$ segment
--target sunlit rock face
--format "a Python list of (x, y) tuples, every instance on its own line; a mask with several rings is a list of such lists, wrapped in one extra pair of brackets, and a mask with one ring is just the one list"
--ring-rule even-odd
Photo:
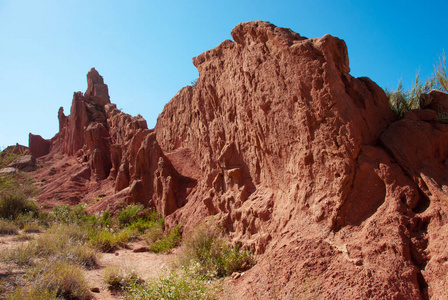
[[(335, 299), (343, 298), (404, 299), (447, 298), (446, 282), (448, 251), (444, 239), (447, 235), (447, 142), (448, 127), (438, 116), (447, 105), (446, 94), (434, 91), (425, 96), (426, 109), (409, 112), (402, 120), (396, 120), (384, 91), (368, 78), (355, 78), (350, 75), (349, 61), (345, 42), (331, 35), (310, 39), (266, 22), (257, 21), (239, 24), (232, 31), (232, 39), (192, 59), (200, 73), (195, 85), (182, 88), (164, 108), (154, 129), (148, 129), (144, 119), (123, 113), (110, 103), (107, 86), (96, 70), (92, 69), (87, 76), (88, 86), (86, 93), (75, 93), (69, 116), (59, 111), (60, 132), (51, 140), (50, 152), (41, 159), (51, 162), (63, 158), (54, 170), (63, 176), (46, 181), (40, 197), (46, 201), (56, 194), (62, 201), (87, 202), (100, 191), (106, 195), (89, 207), (93, 212), (109, 208), (123, 201), (143, 204), (154, 208), (165, 217), (167, 228), (180, 222), (186, 235), (203, 219), (213, 218), (228, 231), (231, 240), (259, 255), (255, 266), (233, 282), (237, 296), (245, 297), (310, 298)], [(67, 190), (72, 194), (62, 194), (61, 189)]]

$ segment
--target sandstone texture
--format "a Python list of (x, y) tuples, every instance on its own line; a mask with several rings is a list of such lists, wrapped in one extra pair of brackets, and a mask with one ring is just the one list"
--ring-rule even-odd
[[(133, 117), (120, 111), (112, 104), (102, 77), (93, 68), (87, 75), (88, 87), (85, 93), (75, 92), (69, 116), (59, 109), (59, 133), (49, 142), (50, 146), (38, 160), (45, 166), (33, 172), (38, 182), (43, 178), (39, 200), (49, 207), (57, 204), (87, 202), (91, 211), (117, 208), (122, 203), (140, 203), (154, 208), (166, 218), (166, 226), (182, 223), (186, 236), (199, 222), (212, 217), (228, 231), (230, 239), (257, 254), (257, 263), (251, 270), (232, 276), (237, 298), (290, 299), (302, 298), (335, 299), (448, 299), (448, 247), (445, 239), (448, 233), (448, 172), (448, 127), (443, 118), (448, 105), (448, 95), (439, 91), (430, 92), (424, 100), (426, 108), (410, 112), (398, 121), (389, 106), (385, 92), (368, 78), (351, 77), (345, 42), (331, 35), (310, 39), (266, 22), (257, 21), (239, 24), (232, 30), (232, 39), (192, 59), (200, 74), (195, 86), (187, 86), (177, 93), (160, 114), (155, 129), (149, 129), (141, 116)], [(41, 149), (46, 143), (37, 138), (32, 148), (30, 134), (30, 149)]]

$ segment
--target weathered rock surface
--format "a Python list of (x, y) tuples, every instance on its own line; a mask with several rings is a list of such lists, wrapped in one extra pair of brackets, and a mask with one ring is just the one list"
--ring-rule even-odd
[(248, 22), (236, 26), (232, 32), (233, 41), (228, 40), (192, 60), (200, 72), (196, 85), (183, 88), (164, 108), (154, 129), (148, 129), (144, 118), (127, 115), (111, 104), (103, 79), (93, 68), (88, 75), (88, 88), (85, 94), (75, 92), (69, 116), (59, 111), (60, 132), (51, 140), (50, 153), (40, 158), (53, 168), (53, 172), (43, 169), (35, 171), (36, 178), (45, 177), (40, 198), (47, 205), (56, 196), (61, 203), (89, 202), (91, 211), (117, 206), (121, 201), (138, 202), (153, 207), (166, 218), (167, 227), (182, 222), (187, 234), (199, 221), (212, 216), (226, 228), (231, 239), (258, 254), (258, 264), (250, 270), (233, 279), (237, 296), (287, 299), (296, 297), (331, 299), (347, 298), (404, 299), (446, 298), (448, 249), (444, 240), (448, 233), (447, 160), (448, 124), (441, 123), (440, 112), (448, 95), (435, 91), (428, 94), (426, 109), (411, 112), (398, 122), (390, 109), (384, 91), (368, 78), (351, 77), (346, 46), (343, 40), (327, 35), (321, 38), (308, 39), (288, 29), (276, 27), (268, 22)]

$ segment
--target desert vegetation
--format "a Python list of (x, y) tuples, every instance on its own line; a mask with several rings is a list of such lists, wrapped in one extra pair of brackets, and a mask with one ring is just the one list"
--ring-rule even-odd
[[(393, 111), (394, 111), (398, 118), (402, 118), (407, 111), (414, 109), (421, 109), (423, 102), (422, 95), (428, 93), (433, 89), (438, 89), (448, 91), (448, 81), (446, 65), (446, 57), (444, 53), (439, 59), (438, 62), (434, 67), (434, 75), (422, 82), (420, 78), (420, 73), (417, 73), (413, 87), (409, 90), (404, 89), (402, 81), (400, 79), (396, 91), (385, 90), (389, 99), (389, 103)], [(439, 112), (439, 119), (445, 120), (445, 112)]]
[[(166, 267), (159, 278), (144, 281), (135, 271), (116, 267), (109, 267), (104, 270), (104, 280), (110, 289), (125, 299), (216, 299), (223, 288), (219, 283), (221, 278), (250, 267), (255, 263), (252, 255), (238, 246), (231, 246), (227, 240), (224, 231), (217, 226), (202, 225), (186, 239), (182, 240), (182, 225), (177, 225), (166, 231), (164, 221), (154, 210), (145, 208), (139, 204), (130, 204), (114, 215), (108, 210), (95, 214), (88, 214), (85, 204), (56, 206), (52, 211), (44, 212), (32, 198), (37, 192), (32, 181), (25, 173), (1, 176), (0, 209), (0, 236), (13, 236), (14, 240), (23, 242), (18, 247), (2, 251), (0, 255), (3, 262), (13, 268), (18, 268), (23, 271), (5, 277), (0, 283), (0, 289), (4, 299), (92, 299), (90, 288), (83, 274), (83, 270), (100, 268), (98, 261), (102, 253), (113, 252), (126, 246), (130, 241), (141, 240), (146, 242), (148, 251), (156, 253), (166, 253), (182, 244), (182, 250), (172, 266)], [(14, 159), (15, 155), (2, 156), (2, 165), (7, 165), (6, 160)]]

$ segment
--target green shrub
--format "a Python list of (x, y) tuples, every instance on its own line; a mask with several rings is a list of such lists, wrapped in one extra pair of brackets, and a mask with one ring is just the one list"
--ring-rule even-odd
[(96, 229), (92, 231), (89, 239), (89, 243), (94, 247), (100, 251), (105, 252), (111, 252), (117, 249), (117, 247), (124, 247), (130, 240), (134, 239), (137, 235), (137, 231), (129, 228), (125, 228), (120, 230), (116, 231), (112, 229)]
[(181, 232), (180, 228), (177, 224), (173, 229), (170, 230), (164, 235), (159, 239), (154, 242), (155, 243), (150, 244), (150, 251), (157, 253), (164, 253), (169, 251), (179, 245), (181, 240)]
[(88, 213), (85, 209), (85, 204), (78, 204), (73, 206), (69, 205), (62, 205), (54, 207), (52, 214), (53, 220), (58, 223), (69, 224), (80, 224), (85, 222), (88, 217)]
[(202, 224), (196, 230), (186, 241), (184, 245), (184, 251), (180, 258), (180, 263), (184, 268), (188, 268), (193, 273), (206, 278), (224, 277), (230, 275), (234, 272), (238, 271), (242, 271), (253, 266), (254, 260), (249, 251), (241, 250), (238, 245), (232, 247), (226, 239), (222, 230), (217, 227), (217, 226)]
[(100, 216), (99, 221), (100, 226), (105, 227), (112, 227), (113, 223), (112, 218), (112, 214), (108, 209), (104, 211), (103, 211)]
[(92, 234), (91, 235), (89, 241), (91, 245), (100, 251), (105, 252), (110, 252), (114, 250), (115, 250), (118, 245), (114, 232), (107, 230), (101, 230), (103, 231), (98, 231)]
[(131, 224), (130, 223), (129, 228), (134, 229), (140, 233), (144, 233), (144, 232), (162, 229), (162, 233), (163, 232), (164, 224), (164, 220), (163, 218), (151, 219), (138, 219)]
[(133, 204), (129, 205), (121, 211), (117, 218), (118, 224), (122, 227), (129, 225), (135, 221), (137, 220), (137, 215), (144, 209), (143, 205), (139, 204), (136, 205)]

